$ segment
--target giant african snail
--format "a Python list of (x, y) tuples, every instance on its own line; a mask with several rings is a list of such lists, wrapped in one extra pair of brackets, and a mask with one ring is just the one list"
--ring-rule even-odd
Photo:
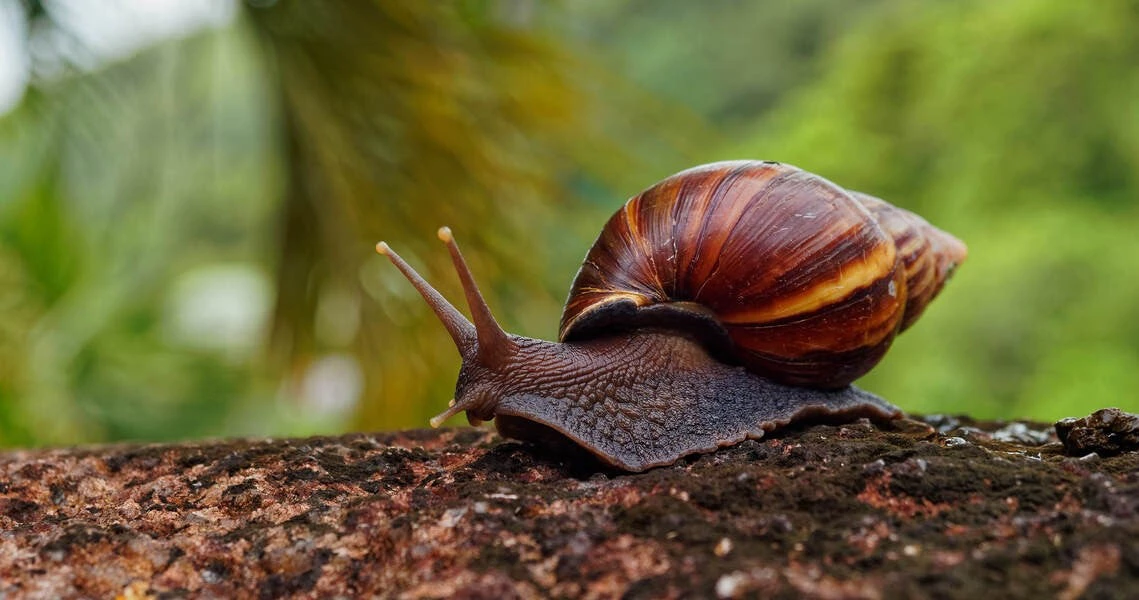
[(444, 323), (463, 359), (451, 408), (431, 421), (433, 426), (463, 410), (474, 424), (491, 418), (504, 436), (540, 442), (569, 438), (605, 462), (631, 472), (668, 464), (685, 455), (733, 444), (800, 419), (897, 418), (902, 411), (881, 398), (849, 385), (879, 362), (896, 335), (914, 322), (967, 254), (964, 244), (916, 215), (791, 166), (772, 162), (734, 161), (699, 166), (668, 177), (628, 201), (606, 224), (574, 280), (561, 322), (559, 343), (506, 334), (495, 321), (447, 228), (439, 229), (461, 280), (474, 323), (467, 320), (382, 241), (378, 246), (413, 284)]

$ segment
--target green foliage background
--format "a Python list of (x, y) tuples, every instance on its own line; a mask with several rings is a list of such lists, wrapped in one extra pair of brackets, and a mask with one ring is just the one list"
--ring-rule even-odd
[[(508, 1), (309, 3), (289, 0), (240, 6), (232, 24), (150, 46), (125, 59), (93, 68), (35, 48), (32, 81), (18, 107), (0, 118), (0, 446), (254, 434), (294, 434), (419, 426), (449, 400), (458, 361), (449, 339), (407, 283), (371, 251), (384, 238), (452, 298), (461, 297), (434, 228), (451, 224), (503, 325), (519, 333), (552, 339), (568, 283), (601, 224), (624, 199), (673, 171), (712, 160), (747, 157), (786, 161), (917, 211), (970, 244), (970, 258), (932, 308), (861, 384), (914, 411), (1051, 419), (1109, 405), (1139, 410), (1139, 146), (1139, 2), (1124, 0), (1072, 3), (1055, 0), (806, 2), (594, 0), (560, 4)], [(67, 24), (48, 4), (22, 2), (30, 32), (66, 32)]]

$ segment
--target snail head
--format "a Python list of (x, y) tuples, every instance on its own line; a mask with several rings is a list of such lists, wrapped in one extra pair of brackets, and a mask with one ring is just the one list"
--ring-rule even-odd
[(440, 320), (453, 339), (462, 358), (462, 365), (456, 387), (456, 393), (447, 410), (431, 419), (431, 425), (438, 428), (447, 418), (466, 410), (469, 420), (476, 425), (493, 417), (496, 391), (508, 378), (510, 367), (519, 350), (518, 338), (507, 333), (497, 323), (479, 289), (448, 227), (438, 229), (438, 236), (446, 245), (462, 284), (473, 320), (468, 320), (434, 288), (384, 242), (379, 242), (376, 247), (377, 253), (387, 256), (417, 290)]

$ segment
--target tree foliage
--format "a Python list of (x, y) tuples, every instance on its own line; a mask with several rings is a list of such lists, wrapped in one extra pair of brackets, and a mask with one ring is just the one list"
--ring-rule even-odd
[[(363, 367), (365, 394), (357, 414), (359, 426), (420, 424), (450, 399), (459, 357), (435, 317), (397, 271), (371, 251), (377, 240), (386, 239), (461, 306), (461, 297), (448, 255), (434, 235), (440, 224), (452, 225), (506, 327), (552, 337), (559, 305), (574, 269), (572, 259), (594, 235), (588, 224), (603, 219), (603, 209), (583, 206), (572, 182), (608, 187), (622, 181), (620, 166), (641, 163), (601, 125), (613, 120), (609, 109), (601, 107), (592, 78), (606, 79), (605, 71), (572, 55), (566, 42), (512, 4), (362, 2), (335, 6), (295, 2), (251, 14), (278, 75), (285, 168), (287, 175), (282, 246), (277, 272), (276, 347), (302, 378), (318, 356), (349, 351)], [(649, 155), (659, 159), (682, 153), (684, 145), (662, 139)], [(569, 227), (555, 215), (576, 211), (586, 216)], [(651, 106), (644, 107), (633, 123), (654, 113)], [(636, 96), (627, 88), (622, 107)]]
[(729, 152), (777, 157), (915, 210), (964, 239), (970, 245), (970, 258), (915, 330), (901, 337), (883, 365), (863, 382), (914, 410), (968, 412), (981, 416), (1030, 415), (1048, 419), (1107, 405), (1139, 406), (1124, 394), (1139, 378), (1139, 327), (1136, 323), (1139, 284), (1134, 265), (1139, 253), (1139, 107), (1136, 103), (1139, 12), (1134, 2), (1065, 3), (1048, 0), (1017, 0), (1012, 2), (898, 3), (834, 47), (822, 78), (755, 123), (751, 134)]

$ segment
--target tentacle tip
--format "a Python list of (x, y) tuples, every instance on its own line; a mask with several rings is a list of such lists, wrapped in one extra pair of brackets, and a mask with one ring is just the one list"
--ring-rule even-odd
[(429, 420), (430, 425), (434, 428), (438, 428), (445, 421), (449, 418), (462, 411), (463, 409), (455, 407), (457, 403), (455, 399), (453, 399), (449, 402), (447, 410)]
[(437, 234), (438, 238), (445, 243), (449, 243), (453, 241), (453, 235), (451, 230), (448, 226), (443, 226), (438, 229)]
[(376, 244), (375, 248), (377, 253), (386, 256), (390, 255), (391, 250), (388, 244), (383, 241), (381, 241)]

